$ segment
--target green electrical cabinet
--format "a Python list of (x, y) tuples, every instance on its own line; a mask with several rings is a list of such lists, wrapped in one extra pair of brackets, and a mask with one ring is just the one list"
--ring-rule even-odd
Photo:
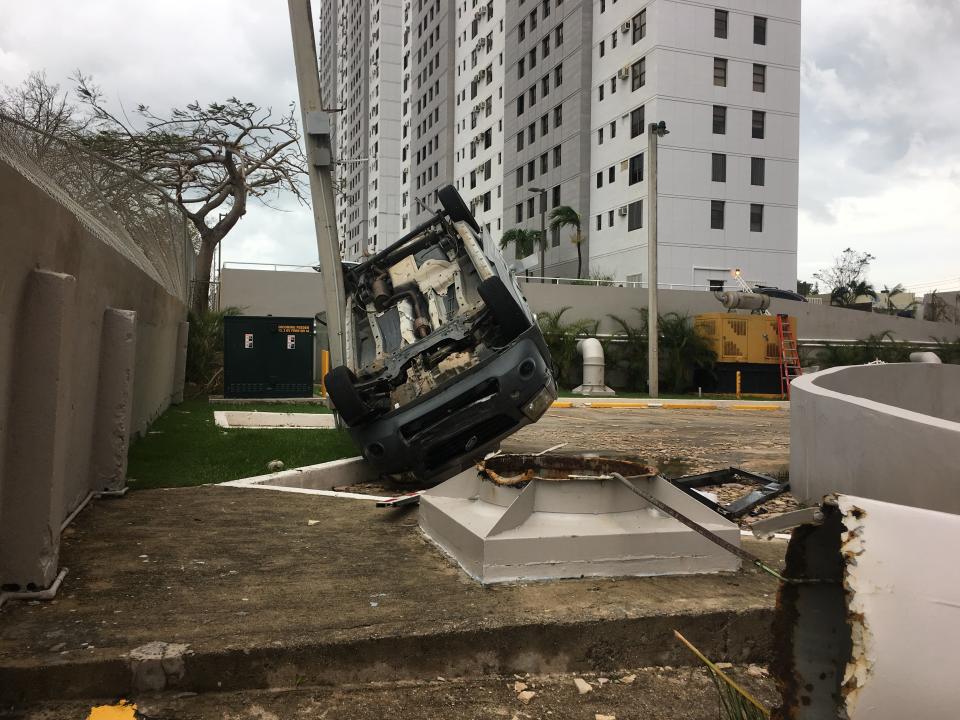
[(314, 393), (313, 379), (315, 326), (315, 318), (264, 316), (225, 316), (224, 321), (224, 396), (240, 398), (273, 397), (311, 397)]

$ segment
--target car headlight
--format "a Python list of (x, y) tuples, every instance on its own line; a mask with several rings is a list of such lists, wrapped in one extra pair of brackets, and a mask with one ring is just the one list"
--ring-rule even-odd
[(538, 420), (546, 411), (551, 405), (556, 398), (557, 394), (555, 385), (552, 379), (531, 399), (521, 407), (522, 412), (532, 421)]

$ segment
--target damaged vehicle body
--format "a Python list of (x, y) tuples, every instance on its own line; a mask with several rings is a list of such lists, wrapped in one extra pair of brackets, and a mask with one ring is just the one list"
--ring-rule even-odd
[(557, 396), (545, 340), (498, 249), (489, 238), (483, 238), (477, 223), (453, 186), (447, 186), (437, 194), (444, 209), (390, 246), (357, 265), (344, 267), (346, 305), (344, 313), (345, 365), (331, 369), (324, 381), (331, 400), (366, 459), (384, 474), (415, 476), (420, 480), (440, 480), (469, 466), (522, 426), (538, 420)]

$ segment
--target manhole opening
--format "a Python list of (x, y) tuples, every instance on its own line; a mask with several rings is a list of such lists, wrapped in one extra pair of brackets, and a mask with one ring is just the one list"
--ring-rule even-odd
[(487, 459), (478, 465), (481, 475), (487, 479), (502, 485), (513, 485), (536, 479), (555, 481), (580, 480), (600, 480), (609, 479), (613, 473), (618, 473), (626, 477), (635, 476), (651, 476), (656, 474), (657, 469), (639, 462), (616, 458), (551, 454), (501, 454)]

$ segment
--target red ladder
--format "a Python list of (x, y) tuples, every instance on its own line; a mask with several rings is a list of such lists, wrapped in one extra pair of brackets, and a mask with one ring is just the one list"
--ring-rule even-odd
[(802, 374), (797, 342), (792, 326), (787, 315), (777, 314), (777, 329), (780, 352), (780, 364), (781, 396), (785, 399), (790, 399), (790, 384), (792, 380)]

